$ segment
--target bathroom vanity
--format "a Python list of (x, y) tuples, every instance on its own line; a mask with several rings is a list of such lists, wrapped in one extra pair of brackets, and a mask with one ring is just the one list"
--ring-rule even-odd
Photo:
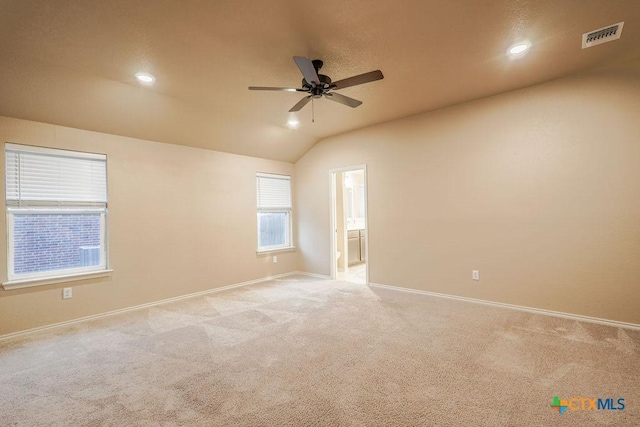
[(359, 229), (357, 230), (347, 230), (348, 246), (348, 264), (349, 266), (360, 263), (365, 262), (366, 258), (366, 229)]

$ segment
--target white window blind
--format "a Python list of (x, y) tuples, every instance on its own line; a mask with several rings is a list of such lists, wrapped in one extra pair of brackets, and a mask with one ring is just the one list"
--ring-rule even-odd
[(257, 176), (257, 207), (260, 209), (291, 209), (291, 176), (270, 174), (263, 174), (259, 173)]
[(6, 162), (6, 200), (8, 206), (34, 206), (54, 204), (60, 206), (69, 205), (88, 204), (96, 206), (103, 206), (107, 203), (106, 159), (105, 155), (56, 150), (11, 144), (6, 144), (5, 150)]
[(99, 272), (108, 269), (107, 228), (107, 184), (105, 155), (20, 145), (6, 143), (5, 148), (6, 210), (7, 226), (7, 274), (9, 281), (41, 280), (45, 278)]

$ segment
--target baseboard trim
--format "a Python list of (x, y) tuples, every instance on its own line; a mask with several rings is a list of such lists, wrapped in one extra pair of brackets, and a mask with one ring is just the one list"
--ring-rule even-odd
[(215, 288), (152, 302), (124, 308), (106, 312), (48, 325), (37, 327), (0, 336), (0, 342), (1, 342), (48, 330), (79, 323), (124, 313), (152, 307), (182, 300), (242, 287), (294, 275), (302, 275), (319, 278), (324, 278), (324, 276), (308, 273), (295, 271), (243, 282)]
[(314, 273), (303, 272), (301, 271), (297, 271), (290, 274), (291, 275), (301, 275), (316, 278), (320, 279), (329, 280), (331, 279), (331, 277), (327, 275), (323, 275)]
[(618, 327), (636, 330), (640, 330), (640, 324), (629, 323), (568, 313), (536, 308), (496, 302), (485, 300), (458, 296), (438, 293), (408, 288), (395, 286), (376, 283), (369, 283), (370, 287), (393, 290), (455, 300), (504, 308), (532, 313), (545, 315), (568, 319), (572, 320), (581, 321), (599, 324), (607, 326)]

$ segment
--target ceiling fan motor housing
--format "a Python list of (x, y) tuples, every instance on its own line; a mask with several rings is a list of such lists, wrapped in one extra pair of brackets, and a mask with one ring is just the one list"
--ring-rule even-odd
[(327, 76), (322, 74), (318, 74), (319, 80), (320, 80), (320, 84), (314, 88), (312, 84), (308, 83), (303, 77), (302, 82), (302, 87), (306, 89), (312, 89), (315, 89), (311, 92), (314, 93), (316, 89), (321, 91), (320, 93), (324, 92), (330, 88), (332, 82), (331, 78)]
[(308, 90), (311, 95), (315, 98), (320, 98), (324, 93), (328, 92), (331, 88), (331, 78), (326, 75), (319, 74), (319, 70), (323, 67), (323, 61), (315, 58), (312, 62), (314, 68), (319, 79), (319, 84), (314, 88), (312, 84), (308, 83), (304, 77), (302, 80), (302, 87)]

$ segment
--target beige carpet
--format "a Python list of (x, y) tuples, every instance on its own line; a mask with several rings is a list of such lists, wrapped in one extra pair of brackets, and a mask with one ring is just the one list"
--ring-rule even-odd
[[(0, 344), (0, 426), (126, 426), (199, 426), (418, 426), (540, 426), (640, 425), (640, 332), (407, 293), (369, 289), (363, 285), (301, 278), (274, 281), (57, 329)], [(568, 411), (561, 415), (549, 406), (556, 394), (563, 400), (573, 397), (600, 397), (625, 398), (625, 411), (600, 410)]]

